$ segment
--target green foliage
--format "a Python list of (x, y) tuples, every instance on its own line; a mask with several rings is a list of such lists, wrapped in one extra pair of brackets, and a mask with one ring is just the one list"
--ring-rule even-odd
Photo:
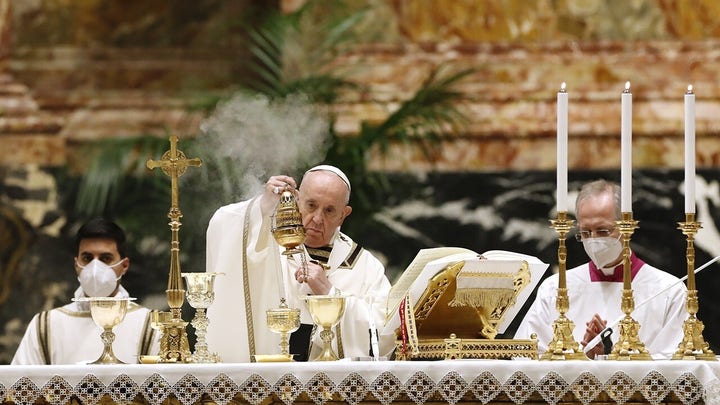
[(77, 214), (87, 217), (102, 215), (111, 216), (115, 213), (128, 212), (134, 212), (151, 208), (145, 203), (139, 206), (135, 204), (138, 190), (145, 198), (150, 193), (164, 189), (159, 178), (147, 175), (146, 160), (151, 157), (160, 156), (167, 147), (167, 140), (153, 136), (141, 136), (132, 138), (102, 140), (92, 145), (91, 149), (95, 151), (94, 157), (81, 181), (77, 196), (76, 210)]
[(375, 125), (363, 123), (357, 137), (340, 137), (332, 133), (334, 141), (326, 159), (329, 164), (334, 164), (344, 168), (353, 184), (353, 205), (357, 214), (369, 214), (382, 208), (385, 194), (391, 186), (382, 172), (372, 172), (367, 169), (367, 162), (372, 152), (376, 150), (383, 155), (388, 153), (390, 146), (394, 143), (416, 144), (420, 146), (428, 159), (432, 161), (432, 154), (439, 146), (444, 136), (460, 128), (467, 123), (467, 119), (457, 108), (457, 103), (463, 99), (461, 93), (452, 89), (458, 82), (473, 71), (469, 70), (448, 74), (443, 74), (437, 69), (429, 77), (414, 96), (401, 104), (397, 110), (389, 115), (385, 121)]
[[(346, 46), (353, 43), (358, 36), (352, 31), (366, 15), (366, 10), (361, 10), (347, 15), (337, 12), (336, 8), (342, 8), (343, 3), (330, 4), (310, 1), (297, 11), (289, 14), (274, 13), (269, 16), (264, 24), (249, 33), (249, 51), (256, 58), (248, 62), (249, 70), (254, 73), (253, 80), (245, 84), (252, 90), (274, 97), (281, 98), (291, 94), (302, 93), (317, 102), (329, 104), (334, 102), (343, 89), (354, 89), (355, 85), (335, 75), (329, 68), (332, 62)], [(331, 10), (320, 21), (314, 21), (312, 15), (319, 4)]]

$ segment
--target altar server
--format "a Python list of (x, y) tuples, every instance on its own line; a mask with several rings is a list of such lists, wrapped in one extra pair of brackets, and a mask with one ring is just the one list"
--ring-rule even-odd
[[(89, 302), (72, 302), (64, 306), (36, 314), (31, 321), (11, 363), (16, 365), (61, 364), (83, 364), (97, 360), (103, 352), (104, 345), (101, 339), (102, 329), (95, 324), (89, 311)], [(73, 264), (80, 284), (74, 294), (75, 298), (94, 296), (99, 297), (129, 297), (129, 293), (119, 282), (130, 266), (130, 260), (125, 253), (126, 233), (116, 224), (101, 217), (89, 221), (79, 228), (76, 238), (76, 256)], [(138, 363), (138, 355), (157, 354), (159, 350), (159, 337), (150, 326), (150, 310), (130, 301), (127, 313), (123, 321), (114, 328), (115, 338), (112, 347), (117, 358), (126, 363)]]
[[(218, 352), (224, 362), (251, 362), (256, 354), (279, 354), (279, 335), (271, 332), (266, 325), (266, 311), (280, 307), (280, 298), (285, 298), (289, 307), (300, 309), (302, 326), (290, 338), (290, 353), (296, 355), (295, 360), (311, 360), (319, 353), (323, 346), (305, 302), (301, 297), (308, 295), (342, 294), (347, 297), (344, 316), (335, 330), (334, 350), (341, 357), (368, 356), (374, 346), (374, 355), (387, 355), (393, 348), (393, 337), (381, 336), (376, 346), (371, 339), (383, 325), (385, 318), (384, 308), (391, 285), (385, 275), (383, 263), (340, 231), (340, 226), (353, 210), (349, 204), (351, 186), (347, 177), (337, 166), (321, 165), (312, 168), (304, 174), (299, 190), (294, 178), (284, 175), (271, 176), (265, 185), (263, 194), (249, 200), (224, 206), (216, 211), (209, 224), (207, 235), (207, 271), (226, 273), (217, 279), (215, 300), (208, 310), (210, 322), (207, 337), (210, 350)], [(271, 217), (282, 193), (286, 189), (295, 193), (307, 237), (301, 253), (282, 255), (284, 249), (275, 240), (271, 231)], [(302, 267), (303, 261), (307, 262), (307, 270)]]
[[(567, 290), (569, 301), (569, 310), (565, 316), (576, 324), (573, 333), (575, 340), (585, 346), (611, 322), (617, 320), (624, 314), (621, 308), (621, 300), (623, 288), (623, 264), (621, 235), (615, 222), (621, 218), (620, 207), (620, 187), (603, 179), (585, 184), (580, 190), (576, 202), (578, 237), (591, 261), (566, 272)], [(683, 322), (687, 318), (685, 285), (674, 276), (648, 264), (631, 252), (631, 278), (635, 309), (631, 315), (640, 325), (638, 337), (652, 356), (659, 359), (670, 358), (682, 340)], [(553, 339), (553, 324), (559, 315), (556, 309), (558, 278), (557, 273), (544, 281), (538, 289), (537, 296), (516, 333), (515, 338), (529, 338), (532, 333), (537, 333), (539, 352), (546, 352), (548, 343)], [(586, 353), (592, 360), (596, 355), (606, 353), (601, 342)], [(612, 343), (617, 342), (618, 332), (616, 326), (611, 336)], [(668, 290), (642, 305), (637, 306), (666, 288)]]

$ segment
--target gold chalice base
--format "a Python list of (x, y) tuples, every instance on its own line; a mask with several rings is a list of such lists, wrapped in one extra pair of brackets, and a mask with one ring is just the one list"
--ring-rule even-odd
[(294, 360), (292, 354), (269, 354), (267, 355), (255, 355), (253, 356), (256, 362), (293, 362)]
[(139, 355), (138, 358), (141, 364), (156, 364), (160, 362), (161, 358), (160, 356), (156, 355)]

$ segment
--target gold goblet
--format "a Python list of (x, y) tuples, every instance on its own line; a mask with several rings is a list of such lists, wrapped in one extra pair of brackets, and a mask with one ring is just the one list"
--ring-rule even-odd
[(215, 353), (210, 353), (206, 339), (207, 328), (209, 324), (209, 320), (206, 315), (206, 309), (211, 305), (214, 300), (215, 295), (214, 290), (214, 280), (216, 276), (224, 273), (206, 272), (197, 272), (193, 273), (182, 273), (182, 277), (186, 280), (186, 297), (189, 304), (197, 310), (190, 324), (195, 328), (196, 338), (195, 351), (190, 357), (190, 362), (197, 363), (215, 363), (220, 362), (220, 357)]
[(314, 295), (303, 297), (307, 304), (310, 313), (315, 324), (323, 328), (320, 335), (324, 345), (322, 352), (313, 361), (333, 361), (339, 359), (332, 347), (332, 341), (335, 335), (332, 329), (342, 318), (345, 310), (345, 297), (338, 295)]
[(112, 344), (115, 339), (113, 328), (124, 320), (127, 310), (129, 302), (136, 298), (102, 297), (86, 297), (73, 299), (75, 301), (86, 302), (90, 302), (90, 308), (91, 316), (96, 325), (102, 328), (101, 339), (104, 345), (104, 350), (98, 359), (90, 364), (126, 364), (115, 356), (112, 348)]
[(284, 358), (286, 362), (294, 360), (289, 352), (289, 334), (297, 330), (300, 325), (300, 310), (295, 308), (289, 308), (284, 299), (282, 297), (280, 307), (276, 309), (270, 309), (266, 311), (266, 320), (268, 327), (272, 332), (279, 333), (281, 337), (279, 346), (281, 350), (280, 359)]

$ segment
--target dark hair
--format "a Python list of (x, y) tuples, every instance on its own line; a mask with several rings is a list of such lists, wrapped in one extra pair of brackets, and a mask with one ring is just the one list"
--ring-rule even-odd
[(85, 239), (105, 238), (115, 241), (119, 253), (122, 259), (126, 257), (126, 236), (124, 231), (115, 223), (104, 218), (94, 218), (82, 225), (77, 232), (76, 239), (76, 252), (79, 248), (80, 242)]

